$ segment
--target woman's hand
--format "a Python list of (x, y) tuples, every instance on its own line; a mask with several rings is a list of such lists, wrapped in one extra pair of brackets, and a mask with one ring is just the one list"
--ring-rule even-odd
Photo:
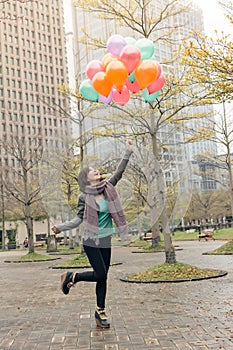
[(127, 139), (126, 144), (126, 150), (132, 151), (133, 145), (132, 140), (131, 139)]

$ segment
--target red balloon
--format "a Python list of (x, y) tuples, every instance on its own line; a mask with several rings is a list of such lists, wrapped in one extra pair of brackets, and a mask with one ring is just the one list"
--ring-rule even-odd
[(137, 81), (136, 80), (133, 82), (132, 82), (127, 79), (126, 81), (126, 85), (129, 90), (134, 93), (137, 93), (140, 89), (140, 88)]
[(97, 60), (94, 60), (90, 61), (87, 65), (86, 69), (86, 73), (89, 79), (92, 80), (92, 79), (98, 71), (99, 72), (104, 71), (104, 67), (101, 61)]
[(149, 93), (151, 94), (157, 91), (161, 90), (165, 83), (165, 78), (163, 74), (161, 74), (158, 78), (151, 83), (147, 88)]
[(122, 62), (126, 65), (129, 74), (133, 72), (139, 63), (141, 58), (141, 54), (139, 49), (136, 47), (132, 45), (126, 45), (122, 50), (120, 54), (120, 58)]
[(113, 84), (111, 83), (107, 77), (105, 72), (97, 72), (92, 81), (92, 84), (95, 90), (100, 94), (106, 97), (110, 94), (112, 87)]
[(119, 90), (113, 88), (113, 101), (116, 103), (120, 104), (122, 106), (126, 104), (128, 102), (130, 98), (130, 94), (128, 89), (126, 85), (124, 85), (121, 91), (117, 91)]
[(149, 85), (157, 78), (158, 74), (158, 68), (155, 62), (151, 60), (144, 60), (138, 65), (135, 71), (135, 76), (141, 90), (142, 89), (146, 88)]

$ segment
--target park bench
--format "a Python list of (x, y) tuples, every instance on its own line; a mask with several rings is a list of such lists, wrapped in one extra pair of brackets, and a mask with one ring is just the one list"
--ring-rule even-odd
[(200, 233), (198, 234), (199, 240), (200, 241), (201, 239), (205, 239), (207, 241), (209, 239), (215, 240), (214, 235), (214, 229), (212, 228), (208, 228), (210, 229), (205, 229)]
[(184, 232), (188, 233), (193, 233), (197, 230), (193, 229), (189, 229)]
[(34, 247), (44, 247), (45, 246), (45, 242), (41, 241), (43, 242), (36, 242), (34, 243)]
[(144, 235), (143, 240), (147, 241), (152, 239), (152, 233), (150, 232), (148, 232)]

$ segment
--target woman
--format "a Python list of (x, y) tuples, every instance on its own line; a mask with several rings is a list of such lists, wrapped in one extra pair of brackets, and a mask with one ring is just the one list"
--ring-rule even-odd
[(64, 294), (68, 294), (71, 287), (75, 285), (79, 281), (96, 282), (96, 296), (97, 306), (95, 312), (95, 318), (97, 326), (104, 328), (110, 328), (105, 311), (105, 302), (107, 287), (107, 276), (111, 259), (111, 237), (114, 232), (113, 221), (116, 226), (125, 239), (128, 235), (126, 219), (122, 208), (118, 194), (114, 187), (121, 178), (129, 160), (129, 158), (132, 153), (132, 144), (131, 140), (127, 140), (125, 153), (116, 171), (108, 181), (102, 179), (99, 171), (93, 168), (89, 167), (83, 169), (78, 176), (78, 183), (82, 192), (78, 198), (77, 216), (71, 221), (61, 224), (52, 227), (53, 232), (57, 233), (76, 228), (83, 222), (84, 226), (84, 234), (83, 247), (93, 269), (94, 270), (80, 273), (64, 272), (61, 277), (61, 288)]

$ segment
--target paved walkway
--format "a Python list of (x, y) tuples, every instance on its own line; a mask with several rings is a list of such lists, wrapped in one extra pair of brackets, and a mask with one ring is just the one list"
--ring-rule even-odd
[(107, 299), (107, 311), (111, 324), (111, 329), (102, 331), (96, 328), (94, 317), (95, 299), (95, 289), (94, 284), (81, 282), (66, 297), (60, 290), (60, 275), (64, 270), (51, 269), (57, 262), (26, 263), (20, 264), (4, 263), (5, 259), (9, 259), (22, 253), (15, 251), (0, 253), (0, 349), (23, 350), (125, 350), (160, 349), (173, 350), (200, 350), (215, 349), (228, 350), (233, 349), (233, 256), (209, 256), (201, 254), (219, 246), (223, 243), (216, 241), (196, 242), (178, 242), (179, 246), (182, 250), (177, 251), (177, 260), (203, 267), (223, 269), (228, 271), (228, 275), (220, 278), (194, 282), (160, 284), (133, 284), (121, 282), (118, 278), (129, 272), (136, 272), (164, 261), (164, 253), (132, 254), (133, 248), (117, 247), (113, 248), (113, 260), (124, 263), (110, 268), (109, 285)]

